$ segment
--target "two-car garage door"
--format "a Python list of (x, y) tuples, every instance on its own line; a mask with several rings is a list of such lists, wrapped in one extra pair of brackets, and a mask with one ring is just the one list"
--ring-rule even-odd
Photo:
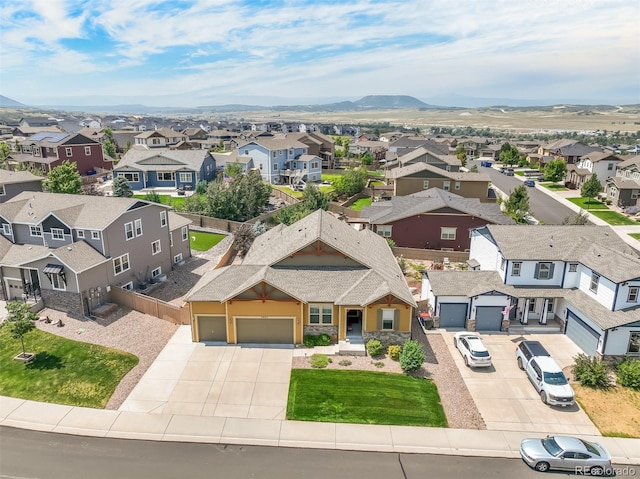
[[(290, 344), (294, 344), (294, 322), (293, 318), (268, 318), (235, 318), (236, 338), (236, 343)], [(197, 315), (198, 337), (199, 341), (208, 341), (227, 342), (227, 331), (226, 327), (227, 323), (225, 316)]]

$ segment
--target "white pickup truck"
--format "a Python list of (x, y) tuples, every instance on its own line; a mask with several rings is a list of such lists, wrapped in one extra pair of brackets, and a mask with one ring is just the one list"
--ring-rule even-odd
[(546, 404), (567, 407), (575, 404), (575, 394), (563, 372), (556, 362), (551, 357), (544, 347), (537, 341), (521, 341), (516, 348), (516, 356), (519, 368), (525, 370), (529, 379), (539, 394), (542, 401)]

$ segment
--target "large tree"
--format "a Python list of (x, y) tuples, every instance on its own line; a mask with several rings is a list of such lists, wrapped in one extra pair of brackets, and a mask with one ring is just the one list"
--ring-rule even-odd
[(118, 197), (127, 197), (129, 198), (133, 196), (133, 192), (129, 183), (124, 176), (118, 175), (113, 179), (112, 188), (113, 196)]
[[(518, 163), (520, 156), (518, 149), (515, 147), (511, 146), (506, 142), (502, 147), (500, 155), (500, 160), (504, 162), (507, 165), (513, 165)], [(505, 149), (505, 145), (509, 145), (509, 149)]]
[(6, 310), (8, 311), (8, 315), (2, 326), (7, 327), (12, 337), (21, 341), (22, 351), (22, 357), (26, 357), (26, 353), (24, 343), (24, 336), (36, 327), (33, 321), (37, 320), (38, 318), (37, 314), (33, 313), (30, 308), (30, 305), (21, 301), (11, 301), (6, 304)]
[(546, 163), (543, 172), (545, 181), (558, 182), (562, 180), (565, 177), (567, 169), (566, 168), (566, 161), (561, 158), (556, 158)]
[(519, 223), (526, 223), (526, 218), (529, 214), (529, 198), (527, 190), (524, 185), (518, 185), (511, 193), (508, 198), (504, 203), (506, 213)]
[(368, 176), (367, 170), (364, 168), (353, 168), (355, 169), (348, 170), (341, 176), (336, 179), (333, 183), (333, 187), (336, 194), (341, 195), (352, 196), (365, 188), (367, 182)]
[(590, 198), (587, 202), (587, 207), (588, 209), (590, 204), (592, 199), (596, 197), (600, 193), (602, 186), (595, 173), (581, 186), (581, 196), (583, 197)]
[(8, 144), (6, 142), (2, 141), (1, 143), (0, 141), (0, 166), (3, 166), (5, 162), (10, 154), (10, 148)]
[(271, 186), (263, 182), (258, 171), (250, 171), (245, 174), (232, 178), (227, 182), (220, 178), (209, 184), (204, 200), (204, 214), (212, 217), (237, 221), (246, 221), (262, 213), (271, 193)]
[(52, 169), (43, 182), (43, 187), (45, 191), (56, 193), (78, 194), (82, 192), (82, 182), (81, 177), (77, 169), (77, 165), (68, 161), (64, 161), (62, 164)]

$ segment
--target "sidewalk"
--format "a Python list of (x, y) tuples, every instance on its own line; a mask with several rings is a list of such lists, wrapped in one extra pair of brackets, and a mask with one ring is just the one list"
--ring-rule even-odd
[[(305, 422), (279, 420), (168, 415), (94, 409), (36, 402), (0, 396), (0, 425), (42, 431), (88, 436), (146, 440), (270, 446), (403, 453), (426, 453), (465, 456), (478, 456), (508, 458), (519, 458), (519, 446), (522, 438), (542, 435), (527, 432), (474, 430)], [(640, 465), (640, 439), (580, 436), (601, 443), (609, 450), (616, 465)]]

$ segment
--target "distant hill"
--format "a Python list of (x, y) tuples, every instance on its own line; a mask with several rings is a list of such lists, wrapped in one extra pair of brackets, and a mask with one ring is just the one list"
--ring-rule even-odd
[(405, 95), (368, 95), (354, 102), (355, 105), (360, 108), (375, 109), (393, 109), (416, 108), (426, 108), (431, 106), (414, 97)]
[(0, 107), (9, 108), (26, 108), (27, 106), (10, 98), (0, 95)]

